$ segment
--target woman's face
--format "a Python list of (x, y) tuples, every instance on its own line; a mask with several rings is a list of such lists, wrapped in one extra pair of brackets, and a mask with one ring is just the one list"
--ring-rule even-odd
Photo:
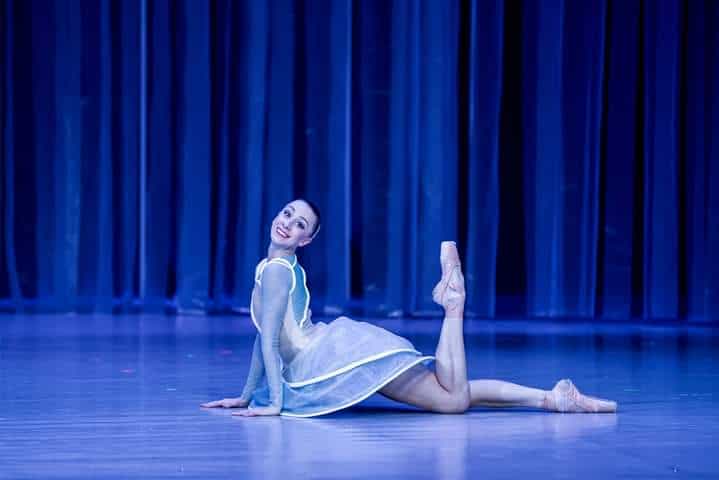
[(312, 241), (312, 233), (318, 219), (308, 204), (301, 200), (294, 200), (281, 209), (277, 216), (273, 220), (271, 228), (271, 240), (273, 244), (284, 249), (293, 249), (307, 245)]

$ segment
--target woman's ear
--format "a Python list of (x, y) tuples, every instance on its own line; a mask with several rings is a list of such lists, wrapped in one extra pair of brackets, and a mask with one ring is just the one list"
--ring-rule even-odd
[(310, 237), (302, 240), (298, 243), (299, 247), (303, 247), (311, 243), (313, 239), (313, 237)]

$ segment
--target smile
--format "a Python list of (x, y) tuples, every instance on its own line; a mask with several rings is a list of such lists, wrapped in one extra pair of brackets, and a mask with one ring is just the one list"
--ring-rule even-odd
[(275, 230), (278, 235), (282, 238), (286, 239), (289, 238), (289, 235), (283, 231), (283, 230), (278, 227), (276, 227)]

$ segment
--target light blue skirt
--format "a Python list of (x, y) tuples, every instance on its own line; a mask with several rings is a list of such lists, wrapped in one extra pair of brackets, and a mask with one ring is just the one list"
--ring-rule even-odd
[[(420, 363), (428, 363), (434, 360), (434, 356), (424, 356), (406, 339), (381, 328), (365, 322), (354, 321), (346, 317), (340, 317), (327, 324), (320, 322), (315, 325), (323, 330), (292, 359), (291, 363), (283, 366), (283, 409), (281, 414), (286, 416), (309, 417), (327, 414), (349, 407), (367, 398), (406, 371)], [(267, 406), (269, 402), (269, 389), (264, 376), (253, 394), (251, 407)]]

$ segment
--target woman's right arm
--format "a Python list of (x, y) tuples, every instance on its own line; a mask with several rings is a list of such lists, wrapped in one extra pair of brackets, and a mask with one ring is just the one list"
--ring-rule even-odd
[[(258, 351), (256, 338), (252, 361), (256, 365), (262, 364), (269, 388), (269, 406), (239, 411), (240, 415), (248, 416), (265, 415), (279, 415), (283, 402), (283, 390), (281, 368), (282, 363), (279, 352), (279, 336), (286, 311), (293, 280), (292, 273), (284, 266), (269, 262), (263, 272), (261, 285), (262, 313), (260, 320), (261, 335), (259, 335), (259, 350), (260, 358), (257, 359)], [(245, 392), (251, 394), (254, 389), (251, 381), (253, 376), (257, 374), (257, 369), (251, 366), (248, 378), (248, 384), (243, 391), (243, 397), (236, 399), (226, 399), (202, 405), (207, 407), (220, 406), (247, 406), (237, 404), (238, 400), (243, 399)]]
[(248, 406), (252, 399), (252, 395), (264, 373), (264, 366), (262, 357), (261, 342), (261, 335), (257, 333), (254, 342), (250, 365), (246, 381), (240, 397), (232, 398), (226, 398), (201, 404), (202, 407), (209, 408), (243, 408)]
[(264, 365), (262, 357), (261, 340), (261, 335), (257, 333), (254, 342), (250, 366), (244, 388), (239, 398), (246, 406), (251, 401), (253, 392), (256, 388), (259, 381), (264, 374)]
[(292, 273), (289, 267), (269, 262), (263, 272), (261, 286), (262, 312), (260, 320), (262, 357), (269, 391), (269, 405), (240, 411), (233, 414), (245, 416), (261, 416), (280, 415), (283, 404), (283, 395), (282, 362), (279, 350), (279, 338), (281, 329), (286, 312), (293, 281)]

